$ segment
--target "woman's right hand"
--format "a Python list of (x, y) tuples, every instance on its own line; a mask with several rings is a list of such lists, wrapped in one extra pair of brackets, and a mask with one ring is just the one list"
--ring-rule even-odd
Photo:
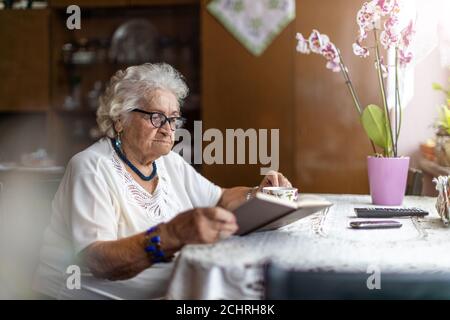
[[(160, 224), (158, 230), (161, 240), (161, 246), (166, 255), (170, 256), (180, 249), (186, 244), (204, 244), (213, 243), (236, 232), (238, 228), (236, 222), (236, 218), (231, 212), (219, 207), (212, 208), (198, 208), (187, 211), (180, 214), (168, 222)], [(112, 280), (122, 280), (134, 277), (145, 269), (149, 267), (149, 259), (142, 246), (148, 246), (148, 240), (144, 231), (142, 233), (122, 239), (110, 241), (96, 241), (83, 250), (80, 254), (81, 259), (85, 262), (90, 271), (97, 277)]]
[(220, 207), (214, 207), (210, 208), (197, 208), (189, 210), (178, 215), (163, 226), (167, 239), (163, 240), (167, 243), (171, 242), (171, 247), (175, 249), (179, 249), (186, 244), (209, 244), (230, 236), (238, 230), (238, 228), (234, 214)]

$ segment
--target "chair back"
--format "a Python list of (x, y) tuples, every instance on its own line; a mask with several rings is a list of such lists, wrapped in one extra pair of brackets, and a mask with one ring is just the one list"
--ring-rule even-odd
[(406, 195), (411, 195), (418, 196), (422, 195), (423, 179), (423, 172), (420, 170), (412, 168), (410, 168), (408, 172)]
[(272, 263), (265, 268), (265, 285), (266, 299), (273, 300), (282, 300), (299, 299), (314, 300), (331, 299), (335, 300), (346, 299), (400, 299), (404, 300), (425, 299), (450, 299), (450, 274), (406, 274), (380, 273), (378, 280), (374, 274), (366, 273), (313, 272), (289, 270)]

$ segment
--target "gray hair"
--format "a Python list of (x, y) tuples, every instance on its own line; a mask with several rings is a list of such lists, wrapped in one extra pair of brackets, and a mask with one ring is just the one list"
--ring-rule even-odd
[(146, 63), (141, 65), (128, 67), (127, 69), (117, 71), (110, 81), (104, 93), (99, 99), (99, 107), (97, 111), (97, 123), (101, 132), (112, 139), (115, 135), (114, 122), (123, 116), (125, 121), (129, 112), (141, 104), (145, 94), (151, 94), (153, 90), (161, 89), (168, 90), (174, 94), (181, 106), (183, 100), (188, 94), (188, 88), (181, 74), (170, 65), (163, 63), (154, 64)]

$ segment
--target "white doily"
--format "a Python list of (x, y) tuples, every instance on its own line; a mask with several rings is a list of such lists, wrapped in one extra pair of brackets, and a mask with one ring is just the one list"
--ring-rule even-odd
[(295, 0), (212, 0), (207, 7), (208, 11), (218, 19), (227, 29), (231, 33), (252, 53), (257, 56), (261, 54), (270, 44), (273, 40), (295, 17)]

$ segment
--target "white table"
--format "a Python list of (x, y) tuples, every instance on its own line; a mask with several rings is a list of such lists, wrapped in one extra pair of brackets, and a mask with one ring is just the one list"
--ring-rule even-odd
[(366, 272), (369, 266), (375, 266), (382, 272), (450, 272), (450, 230), (443, 225), (434, 207), (436, 199), (429, 197), (406, 197), (403, 206), (424, 208), (431, 214), (424, 218), (406, 218), (396, 219), (404, 223), (401, 229), (356, 230), (348, 228), (348, 222), (356, 217), (352, 208), (372, 206), (370, 196), (350, 195), (321, 195), (335, 204), (329, 210), (317, 213), (276, 231), (255, 233), (242, 237), (235, 236), (213, 245), (193, 245), (185, 247), (178, 256), (168, 291), (168, 299), (259, 299), (263, 297), (263, 266), (267, 261), (272, 260), (280, 264), (300, 270), (312, 270), (358, 272)]

